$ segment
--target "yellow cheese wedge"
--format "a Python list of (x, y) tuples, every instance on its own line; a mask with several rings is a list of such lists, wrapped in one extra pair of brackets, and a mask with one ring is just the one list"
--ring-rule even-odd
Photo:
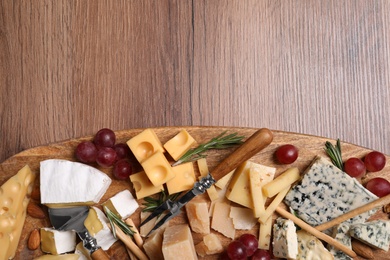
[[(199, 180), (208, 175), (209, 171), (207, 163), (206, 158), (202, 158), (198, 160), (197, 161), (197, 162), (200, 174)], [(214, 201), (218, 199), (218, 193), (214, 185), (211, 185), (206, 191), (211, 201)]]
[(172, 169), (175, 175), (175, 177), (167, 182), (166, 184), (168, 191), (169, 194), (174, 194), (179, 192), (186, 191), (192, 189), (196, 180), (193, 164), (192, 162), (186, 162), (188, 163), (184, 163), (177, 166), (172, 167)]
[(165, 260), (170, 260), (185, 259), (189, 260), (194, 259), (198, 259), (196, 253), (194, 244), (191, 232), (189, 226), (186, 224), (179, 224), (181, 225), (176, 225), (168, 227), (166, 229), (163, 236), (162, 252)]
[(299, 180), (300, 178), (300, 173), (298, 169), (299, 168), (294, 167), (290, 168), (277, 177), (272, 181), (265, 185), (264, 185), (262, 189), (265, 196), (269, 197), (273, 197), (274, 196), (281, 191), (290, 186), (295, 182)]
[(183, 129), (175, 136), (164, 144), (163, 146), (167, 152), (171, 155), (172, 158), (176, 161), (186, 153), (196, 141), (194, 139), (187, 131)]
[(128, 139), (127, 144), (138, 161), (141, 163), (152, 155), (156, 152), (159, 151), (163, 153), (165, 150), (162, 145), (159, 139), (155, 133), (152, 129), (146, 129), (140, 133), (129, 140)]
[(271, 242), (272, 228), (273, 224), (273, 220), (272, 218), (268, 218), (265, 223), (260, 223), (259, 231), (258, 248), (261, 249), (269, 250), (270, 248)]
[(129, 176), (131, 182), (132, 182), (134, 189), (135, 190), (137, 199), (140, 199), (151, 195), (156, 194), (164, 190), (164, 189), (163, 185), (155, 186), (152, 184), (147, 176), (144, 171), (143, 171), (136, 173)]
[(168, 161), (164, 155), (161, 151), (157, 151), (152, 155), (141, 163), (142, 166), (151, 183), (155, 186), (159, 186), (166, 183), (167, 182), (175, 177), (175, 173), (173, 171), (171, 166)]
[(246, 161), (240, 165), (235, 171), (227, 189), (226, 194), (227, 199), (231, 201), (241, 205), (249, 208), (253, 208), (253, 203), (252, 198), (250, 193), (249, 172), (252, 164), (250, 161)]
[(33, 183), (35, 179), (35, 173), (31, 172), (30, 167), (26, 164), (18, 173), (12, 177), (1, 186), (0, 191), (0, 259), (9, 259), (14, 257), (17, 248), (24, 224), (26, 215), (26, 208), (29, 202), (29, 195), (31, 194)]
[(215, 186), (221, 189), (223, 189), (227, 186), (231, 179), (235, 171), (235, 169), (233, 170), (224, 176), (215, 183)]

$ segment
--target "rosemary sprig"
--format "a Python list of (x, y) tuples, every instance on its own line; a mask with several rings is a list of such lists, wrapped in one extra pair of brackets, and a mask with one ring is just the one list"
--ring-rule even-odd
[(191, 149), (184, 154), (179, 160), (175, 162), (172, 166), (175, 166), (185, 162), (189, 162), (198, 160), (199, 159), (204, 158), (207, 156), (203, 153), (208, 150), (213, 149), (224, 149), (233, 147), (239, 145), (243, 143), (242, 138), (243, 140), (244, 136), (238, 136), (238, 133), (234, 133), (226, 135), (225, 136), (226, 132), (225, 130), (224, 132), (207, 142), (208, 143), (200, 144), (198, 147)]
[(116, 233), (115, 224), (127, 235), (131, 237), (133, 236), (134, 232), (131, 228), (133, 228), (127, 224), (118, 216), (105, 206), (104, 207), (104, 211), (110, 223), (113, 234), (113, 235), (116, 239)]
[(326, 152), (330, 158), (333, 164), (341, 170), (343, 170), (343, 163), (341, 149), (340, 141), (341, 140), (337, 139), (336, 146), (332, 145), (329, 141), (326, 141), (325, 146), (326, 147), (325, 150)]
[(177, 199), (177, 197), (182, 193), (177, 193), (169, 195), (163, 190), (162, 190), (157, 198), (151, 197), (144, 197), (145, 203), (142, 204), (145, 206), (142, 210), (144, 212), (151, 212), (153, 211), (159, 206), (167, 200), (169, 199), (173, 201)]

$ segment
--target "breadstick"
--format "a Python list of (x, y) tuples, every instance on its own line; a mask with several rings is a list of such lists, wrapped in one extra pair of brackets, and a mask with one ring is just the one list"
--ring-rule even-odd
[(348, 212), (328, 222), (322, 224), (315, 227), (316, 230), (322, 231), (326, 230), (334, 226), (343, 222), (344, 221), (354, 217), (358, 215), (373, 209), (379, 207), (383, 206), (389, 203), (390, 203), (390, 194), (364, 205)]
[(144, 252), (135, 244), (131, 238), (127, 235), (114, 223), (115, 230), (116, 232), (116, 236), (125, 244), (127, 248), (129, 248), (134, 255), (139, 259), (142, 260), (148, 260), (148, 258)]
[(351, 257), (354, 258), (357, 256), (355, 252), (349, 248), (327, 235), (312, 227), (297, 217), (287, 211), (279, 206), (279, 207), (276, 208), (276, 212), (282, 216), (293, 221), (294, 223), (311, 234), (315, 236), (319, 239), (324, 241), (338, 249), (342, 251)]
[(135, 241), (138, 246), (138, 247), (142, 248), (143, 244), (143, 240), (141, 236), (132, 219), (130, 218), (128, 218), (124, 221), (130, 226), (131, 226), (132, 231), (134, 232), (133, 237)]

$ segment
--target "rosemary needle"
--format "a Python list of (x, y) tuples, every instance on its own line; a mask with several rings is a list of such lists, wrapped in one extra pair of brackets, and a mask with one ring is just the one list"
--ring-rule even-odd
[(190, 162), (195, 161), (202, 158), (204, 158), (207, 156), (203, 153), (208, 150), (213, 149), (224, 149), (233, 147), (239, 145), (243, 143), (242, 138), (243, 140), (244, 136), (238, 136), (238, 133), (234, 133), (226, 135), (226, 130), (219, 135), (218, 136), (213, 138), (209, 141), (207, 143), (201, 144), (198, 147), (191, 149), (184, 154), (179, 160), (175, 162), (172, 166), (175, 166), (185, 162)]
[(333, 164), (341, 170), (343, 170), (343, 163), (341, 149), (340, 141), (338, 138), (335, 146), (328, 141), (326, 141), (325, 146), (326, 147), (325, 150), (328, 155), (330, 158)]
[(119, 217), (108, 208), (105, 206), (104, 205), (104, 210), (109, 221), (112, 229), (113, 236), (116, 238), (116, 233), (115, 224), (127, 235), (132, 237), (134, 233), (135, 232), (131, 229), (132, 227), (127, 224)]

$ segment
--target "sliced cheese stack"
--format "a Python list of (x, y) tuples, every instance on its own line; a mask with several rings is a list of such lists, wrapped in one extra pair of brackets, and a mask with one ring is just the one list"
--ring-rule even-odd
[(1, 247), (0, 252), (0, 259), (10, 259), (14, 257), (25, 220), (26, 214), (26, 208), (29, 202), (29, 196), (32, 190), (32, 186), (35, 179), (35, 174), (30, 169), (28, 165), (27, 165), (20, 170), (20, 171), (1, 186), (0, 191), (0, 243)]
[(117, 215), (121, 217), (121, 219), (126, 219), (129, 217), (138, 209), (139, 205), (129, 190), (123, 190), (115, 195), (101, 205), (108, 207), (107, 208)]
[(91, 207), (88, 214), (87, 218), (85, 219), (84, 224), (91, 236), (97, 239), (97, 244), (104, 250), (108, 250), (117, 240), (113, 235), (110, 229), (107, 224), (109, 220), (107, 218), (103, 212), (99, 208), (95, 207)]
[(40, 162), (40, 179), (41, 203), (49, 206), (55, 206), (55, 204), (61, 204), (59, 206), (65, 206), (62, 204), (80, 205), (98, 203), (107, 190), (112, 180), (104, 173), (93, 167), (81, 163), (64, 160), (52, 159)]
[(41, 240), (41, 250), (46, 253), (54, 255), (58, 255), (63, 254), (69, 252), (74, 252), (76, 245), (76, 233), (73, 231), (59, 231), (52, 228), (40, 228)]

